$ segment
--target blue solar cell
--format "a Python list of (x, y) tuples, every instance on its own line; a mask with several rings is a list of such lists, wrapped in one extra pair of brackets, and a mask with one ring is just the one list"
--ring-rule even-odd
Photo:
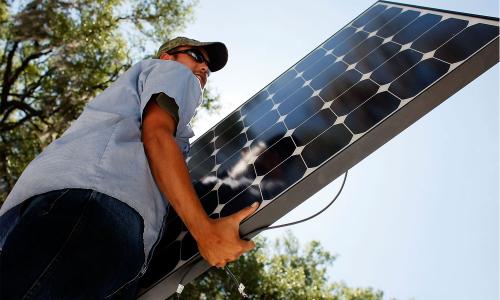
[(351, 64), (355, 63), (362, 59), (371, 52), (382, 44), (383, 40), (382, 38), (376, 36), (372, 36), (366, 40), (350, 51), (349, 52), (343, 59), (346, 63)]
[(355, 134), (359, 134), (368, 130), (383, 119), (388, 116), (397, 109), (401, 102), (400, 100), (388, 92), (383, 92), (374, 96), (348, 115), (345, 121), (346, 126)]
[(301, 72), (315, 63), (323, 57), (324, 57), (326, 52), (324, 49), (318, 48), (311, 53), (305, 58), (301, 61), (294, 67), (297, 72)]
[(316, 76), (314, 78), (310, 84), (309, 84), (313, 89), (318, 90), (322, 89), (325, 85), (337, 78), (339, 76), (347, 69), (348, 65), (341, 61), (340, 61), (333, 64), (328, 67), (322, 72)]
[(269, 124), (275, 124), (279, 118), (280, 116), (277, 110), (271, 110), (260, 119), (259, 122), (254, 122), (253, 125), (248, 128), (246, 132), (248, 140), (252, 140), (263, 133), (263, 132), (269, 128)]
[(347, 114), (369, 98), (375, 94), (378, 90), (379, 86), (371, 80), (367, 79), (359, 82), (343, 94), (333, 101), (331, 108), (337, 116), (343, 116)]
[(398, 7), (391, 7), (380, 14), (364, 26), (363, 30), (370, 32), (373, 32), (377, 30), (389, 22), (395, 17), (402, 11), (402, 9)]
[(456, 34), (464, 29), (467, 25), (469, 21), (454, 18), (450, 18), (441, 22), (428, 31), (419, 38), (414, 42), (412, 44), (412, 48), (425, 53), (436, 49), (442, 45)]
[(319, 95), (325, 101), (330, 101), (336, 98), (342, 94), (351, 87), (359, 81), (362, 76), (358, 71), (353, 69), (344, 73), (331, 82), (326, 86), (322, 89)]
[(331, 127), (322, 133), (303, 148), (302, 156), (307, 165), (308, 168), (316, 167), (325, 162), (329, 158), (336, 154), (343, 148), (348, 145), (352, 138), (352, 135), (344, 124), (338, 124)]
[(279, 122), (274, 124), (269, 128), (263, 132), (251, 142), (250, 148), (253, 150), (270, 147), (272, 145), (282, 138), (287, 132), (287, 128), (283, 122)]
[(286, 117), (284, 121), (286, 125), (290, 130), (295, 128), (308, 118), (313, 115), (323, 107), (324, 103), (320, 97), (315, 96), (310, 98), (305, 102), (290, 113)]
[(419, 62), (423, 55), (411, 49), (408, 49), (397, 54), (387, 61), (373, 72), (370, 78), (372, 79), (380, 85), (384, 85), (391, 82), (402, 74), (410, 68)]
[(499, 36), (499, 27), (486, 24), (476, 24), (467, 28), (458, 34), (436, 51), (435, 57), (443, 60), (449, 63), (457, 63), (467, 58), (475, 52), (477, 51), (488, 43), (492, 42), (493, 39)]
[(286, 160), (280, 165), (264, 176), (262, 180), (259, 185), (262, 192), (263, 200), (271, 200), (277, 196), (286, 189), (301, 179), (307, 169), (301, 157), (297, 155), (291, 157)]
[(405, 27), (417, 18), (421, 14), (418, 12), (413, 10), (409, 10), (402, 13), (383, 26), (381, 29), (377, 31), (377, 35), (384, 38), (387, 38), (392, 36)]
[(323, 109), (296, 128), (292, 134), (292, 138), (296, 146), (300, 147), (305, 145), (320, 134), (327, 128), (333, 125), (337, 119), (335, 115), (331, 110), (327, 109)]
[(334, 48), (333, 53), (335, 55), (338, 57), (345, 55), (345, 54), (365, 40), (368, 36), (368, 33), (367, 33), (363, 31), (358, 31), (360, 32), (357, 32), (337, 47)]
[(401, 48), (401, 46), (393, 42), (389, 42), (382, 45), (375, 50), (377, 51), (373, 51), (363, 59), (356, 65), (356, 69), (361, 72), (365, 74), (371, 72), (395, 55)]
[(416, 20), (400, 31), (393, 37), (392, 41), (401, 44), (406, 44), (413, 41), (428, 30), (438, 23), (443, 17), (435, 14), (428, 13), (416, 19)]
[(275, 167), (282, 162), (292, 154), (295, 148), (295, 145), (290, 137), (285, 137), (273, 145), (263, 151), (259, 156), (255, 162), (254, 165), (258, 176), (265, 175)]
[(223, 217), (233, 214), (245, 207), (250, 206), (252, 203), (257, 202), (262, 203), (262, 197), (258, 186), (251, 186), (243, 191), (224, 206), (220, 213), (220, 216)]
[(304, 102), (311, 97), (314, 91), (308, 86), (304, 86), (293, 94), (291, 95), (283, 102), (281, 104), (278, 108), (280, 115), (285, 115)]
[(382, 5), (375, 5), (364, 13), (359, 17), (351, 24), (355, 27), (359, 27), (363, 26), (375, 17), (384, 11), (387, 7), (388, 6)]
[(450, 66), (446, 63), (432, 58), (423, 61), (419, 63), (396, 80), (390, 85), (389, 91), (396, 95), (401, 99), (405, 99), (413, 97), (426, 88), (442, 76), (448, 72)]
[(346, 27), (337, 33), (328, 40), (323, 46), (324, 49), (328, 50), (332, 50), (347, 38), (356, 32), (356, 28), (352, 27)]
[(313, 79), (316, 75), (320, 73), (333, 63), (335, 62), (336, 58), (332, 55), (324, 55), (323, 57), (313, 64), (308, 67), (301, 76), (306, 80), (310, 80)]

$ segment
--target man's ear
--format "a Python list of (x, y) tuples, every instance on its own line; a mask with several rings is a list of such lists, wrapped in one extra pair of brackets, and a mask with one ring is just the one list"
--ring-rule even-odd
[(163, 52), (160, 56), (159, 59), (168, 60), (172, 60), (172, 55), (168, 54), (167, 52)]

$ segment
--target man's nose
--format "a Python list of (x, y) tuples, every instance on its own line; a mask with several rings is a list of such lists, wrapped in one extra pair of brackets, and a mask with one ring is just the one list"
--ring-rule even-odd
[(207, 74), (207, 78), (210, 74), (210, 70), (206, 62), (204, 61), (201, 65), (201, 71), (202, 71)]

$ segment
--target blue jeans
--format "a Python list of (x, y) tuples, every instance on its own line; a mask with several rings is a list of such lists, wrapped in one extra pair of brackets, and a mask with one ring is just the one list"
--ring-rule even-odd
[(6, 238), (0, 258), (0, 300), (19, 299), (136, 299), (138, 275), (144, 262), (143, 237), (143, 219), (137, 212), (121, 201), (96, 191), (84, 189), (63, 189), (34, 196), (23, 203), (19, 221)]

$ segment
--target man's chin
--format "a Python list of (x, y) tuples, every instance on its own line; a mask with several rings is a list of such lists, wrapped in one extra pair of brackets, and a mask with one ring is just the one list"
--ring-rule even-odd
[(204, 87), (206, 83), (203, 79), (202, 76), (195, 74), (195, 75), (198, 79), (202, 88), (204, 88)]

